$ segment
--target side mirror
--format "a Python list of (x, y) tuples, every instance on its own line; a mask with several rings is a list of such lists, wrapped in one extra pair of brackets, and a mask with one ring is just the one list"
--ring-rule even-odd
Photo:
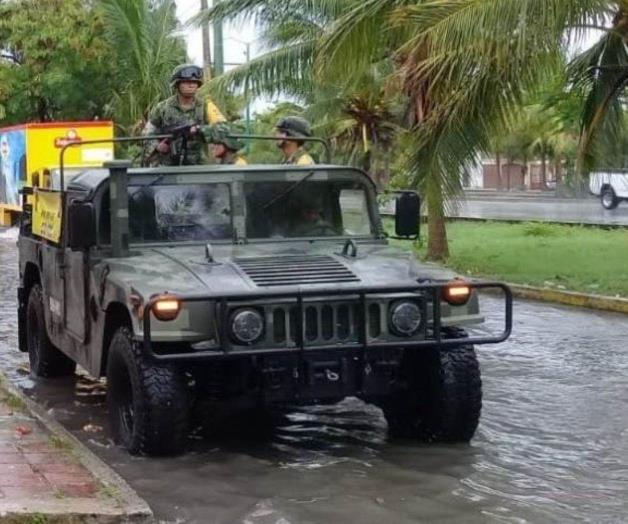
[(94, 208), (91, 203), (73, 202), (68, 206), (68, 217), (67, 221), (68, 233), (68, 244), (71, 250), (76, 251), (89, 249), (96, 244), (96, 224)]
[(420, 213), (421, 205), (420, 198), (417, 193), (411, 191), (407, 191), (400, 194), (396, 197), (395, 216), (395, 233), (397, 237), (414, 238), (418, 238), (420, 231)]

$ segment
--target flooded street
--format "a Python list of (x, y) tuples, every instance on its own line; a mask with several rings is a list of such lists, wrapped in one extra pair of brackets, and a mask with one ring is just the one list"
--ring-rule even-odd
[[(479, 349), (484, 385), (484, 400), (481, 424), (471, 445), (425, 446), (388, 440), (386, 424), (380, 410), (351, 398), (335, 406), (300, 408), (283, 414), (277, 427), (270, 433), (255, 425), (209, 442), (191, 436), (191, 451), (181, 457), (165, 459), (135, 458), (108, 442), (105, 425), (104, 387), (84, 376), (65, 381), (33, 380), (28, 375), (26, 355), (18, 353), (16, 308), (17, 260), (15, 242), (11, 229), (0, 234), (0, 366), (10, 378), (51, 410), (52, 414), (129, 482), (150, 504), (158, 518), (168, 522), (272, 524), (339, 522), (379, 523), (454, 522), (620, 522), (628, 516), (628, 317), (530, 302), (516, 302), (514, 334), (508, 342)], [(482, 307), (494, 310), (502, 305), (492, 298), (484, 298)]]

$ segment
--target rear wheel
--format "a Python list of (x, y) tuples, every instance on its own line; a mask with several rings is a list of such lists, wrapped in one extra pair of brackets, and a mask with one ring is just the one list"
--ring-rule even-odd
[(461, 346), (419, 354), (411, 354), (404, 364), (409, 371), (406, 386), (387, 399), (383, 407), (391, 435), (417, 439), (423, 442), (467, 442), (471, 440), (478, 426), (482, 402), (482, 387), (479, 366), (474, 348), (470, 346)]
[(107, 381), (108, 385), (107, 400), (110, 429), (115, 442), (121, 444), (132, 454), (166, 455), (179, 453), (183, 450), (188, 429), (189, 411), (189, 395), (184, 373), (174, 365), (149, 361), (143, 354), (141, 346), (133, 340), (130, 330), (126, 327), (121, 327), (115, 333), (110, 344), (107, 365)]
[(616, 195), (613, 189), (608, 187), (602, 191), (601, 196), (601, 201), (602, 205), (605, 209), (610, 210), (615, 208), (619, 205), (619, 200)]
[(47, 334), (44, 315), (43, 292), (40, 284), (34, 284), (30, 291), (27, 305), (26, 318), (26, 339), (31, 371), (35, 376), (48, 378), (69, 376), (74, 374), (77, 364), (52, 344)]

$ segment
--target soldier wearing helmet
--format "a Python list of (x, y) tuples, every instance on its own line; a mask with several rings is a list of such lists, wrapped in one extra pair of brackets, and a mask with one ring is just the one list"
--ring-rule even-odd
[[(181, 162), (190, 165), (203, 163), (203, 146), (201, 141), (195, 138), (200, 126), (206, 123), (205, 108), (203, 101), (197, 97), (197, 92), (203, 81), (203, 71), (200, 67), (190, 64), (184, 64), (176, 67), (171, 76), (171, 85), (174, 91), (174, 95), (157, 104), (151, 112), (144, 130), (144, 135), (157, 134), (166, 134), (170, 128), (186, 125), (191, 125), (189, 133), (192, 139), (187, 143), (187, 152)], [(152, 164), (163, 165), (172, 165), (176, 162), (172, 144), (170, 140), (166, 139), (149, 144), (149, 153)]]
[(282, 164), (311, 165), (315, 163), (311, 156), (303, 149), (304, 141), (299, 139), (312, 137), (311, 127), (310, 123), (306, 120), (300, 117), (294, 116), (290, 116), (281, 119), (276, 126), (277, 145), (282, 150), (283, 156)]
[[(244, 145), (241, 140), (230, 136), (233, 132), (228, 125), (221, 123), (213, 126), (203, 126), (201, 130), (206, 142), (210, 145), (210, 149), (213, 157), (218, 164), (247, 165), (247, 161), (238, 152), (243, 149)], [(239, 133), (239, 129), (234, 132)]]

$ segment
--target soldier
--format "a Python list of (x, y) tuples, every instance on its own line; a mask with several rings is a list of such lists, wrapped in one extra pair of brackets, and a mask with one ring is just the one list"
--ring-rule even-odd
[[(168, 134), (172, 128), (187, 125), (191, 126), (184, 137), (178, 140), (189, 140), (186, 152), (176, 151), (176, 142), (166, 139), (149, 144), (149, 157), (152, 165), (171, 165), (182, 164), (191, 165), (203, 163), (203, 143), (197, 139), (198, 126), (207, 123), (205, 113), (206, 109), (202, 100), (197, 97), (197, 92), (203, 81), (203, 71), (200, 67), (189, 64), (184, 64), (176, 67), (171, 75), (171, 85), (174, 91), (174, 95), (156, 105), (151, 112), (144, 130), (144, 135), (157, 134)], [(183, 159), (178, 156), (184, 154)]]
[(278, 140), (277, 144), (284, 154), (281, 164), (312, 165), (315, 163), (311, 156), (303, 149), (304, 141), (298, 138), (307, 138), (312, 136), (311, 127), (310, 123), (301, 117), (291, 116), (281, 119), (276, 126)]
[(247, 165), (247, 161), (238, 152), (245, 147), (240, 139), (230, 137), (231, 131), (229, 127), (225, 124), (218, 124), (214, 126), (203, 126), (201, 130), (206, 142), (209, 143), (212, 155), (218, 164)]

